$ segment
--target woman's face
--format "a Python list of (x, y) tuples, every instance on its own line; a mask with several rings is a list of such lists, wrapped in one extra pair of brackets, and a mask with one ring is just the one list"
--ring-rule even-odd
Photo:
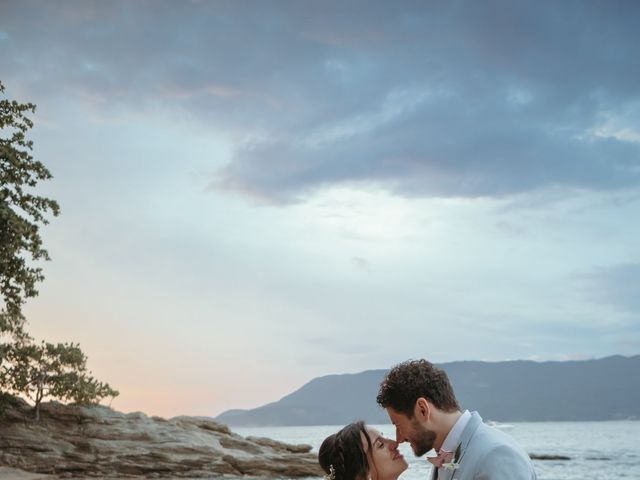
[(403, 472), (408, 468), (408, 464), (398, 450), (398, 445), (395, 441), (385, 438), (375, 429), (370, 427), (366, 427), (367, 432), (371, 441), (371, 451), (365, 438), (362, 434), (363, 447), (367, 454), (369, 465), (369, 474), (372, 480), (394, 480)]

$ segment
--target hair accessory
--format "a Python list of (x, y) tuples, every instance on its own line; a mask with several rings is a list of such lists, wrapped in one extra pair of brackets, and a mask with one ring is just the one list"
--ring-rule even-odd
[(323, 477), (324, 479), (325, 480), (336, 480), (335, 469), (332, 463), (329, 468), (329, 474), (328, 474)]

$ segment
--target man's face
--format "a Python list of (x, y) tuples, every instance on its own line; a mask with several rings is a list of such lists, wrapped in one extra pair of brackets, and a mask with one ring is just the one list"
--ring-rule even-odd
[(393, 423), (396, 429), (396, 442), (401, 443), (407, 441), (409, 442), (415, 455), (419, 457), (423, 455), (433, 448), (436, 437), (436, 433), (425, 427), (415, 416), (411, 419), (404, 414), (396, 411), (392, 407), (387, 407), (386, 410), (392, 423)]

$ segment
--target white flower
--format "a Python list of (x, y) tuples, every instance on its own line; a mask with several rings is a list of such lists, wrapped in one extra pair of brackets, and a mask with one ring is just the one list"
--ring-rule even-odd
[(455, 470), (459, 468), (459, 464), (455, 462), (451, 462), (447, 463), (445, 463), (441, 466), (446, 470)]

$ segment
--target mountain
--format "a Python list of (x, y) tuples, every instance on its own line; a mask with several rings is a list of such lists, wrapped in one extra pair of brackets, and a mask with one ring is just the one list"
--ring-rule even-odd
[[(484, 419), (502, 422), (517, 421), (574, 421), (640, 419), (640, 355), (630, 357), (616, 356), (593, 360), (550, 362), (518, 361), (496, 362), (464, 361), (439, 364), (448, 374), (462, 408), (479, 411)], [(373, 424), (388, 423), (387, 415), (375, 402), (379, 384), (388, 370), (371, 370), (355, 374), (330, 375), (313, 379), (298, 390), (275, 402), (251, 410), (229, 410), (219, 415), (215, 420), (233, 426), (343, 425), (359, 418)]]

